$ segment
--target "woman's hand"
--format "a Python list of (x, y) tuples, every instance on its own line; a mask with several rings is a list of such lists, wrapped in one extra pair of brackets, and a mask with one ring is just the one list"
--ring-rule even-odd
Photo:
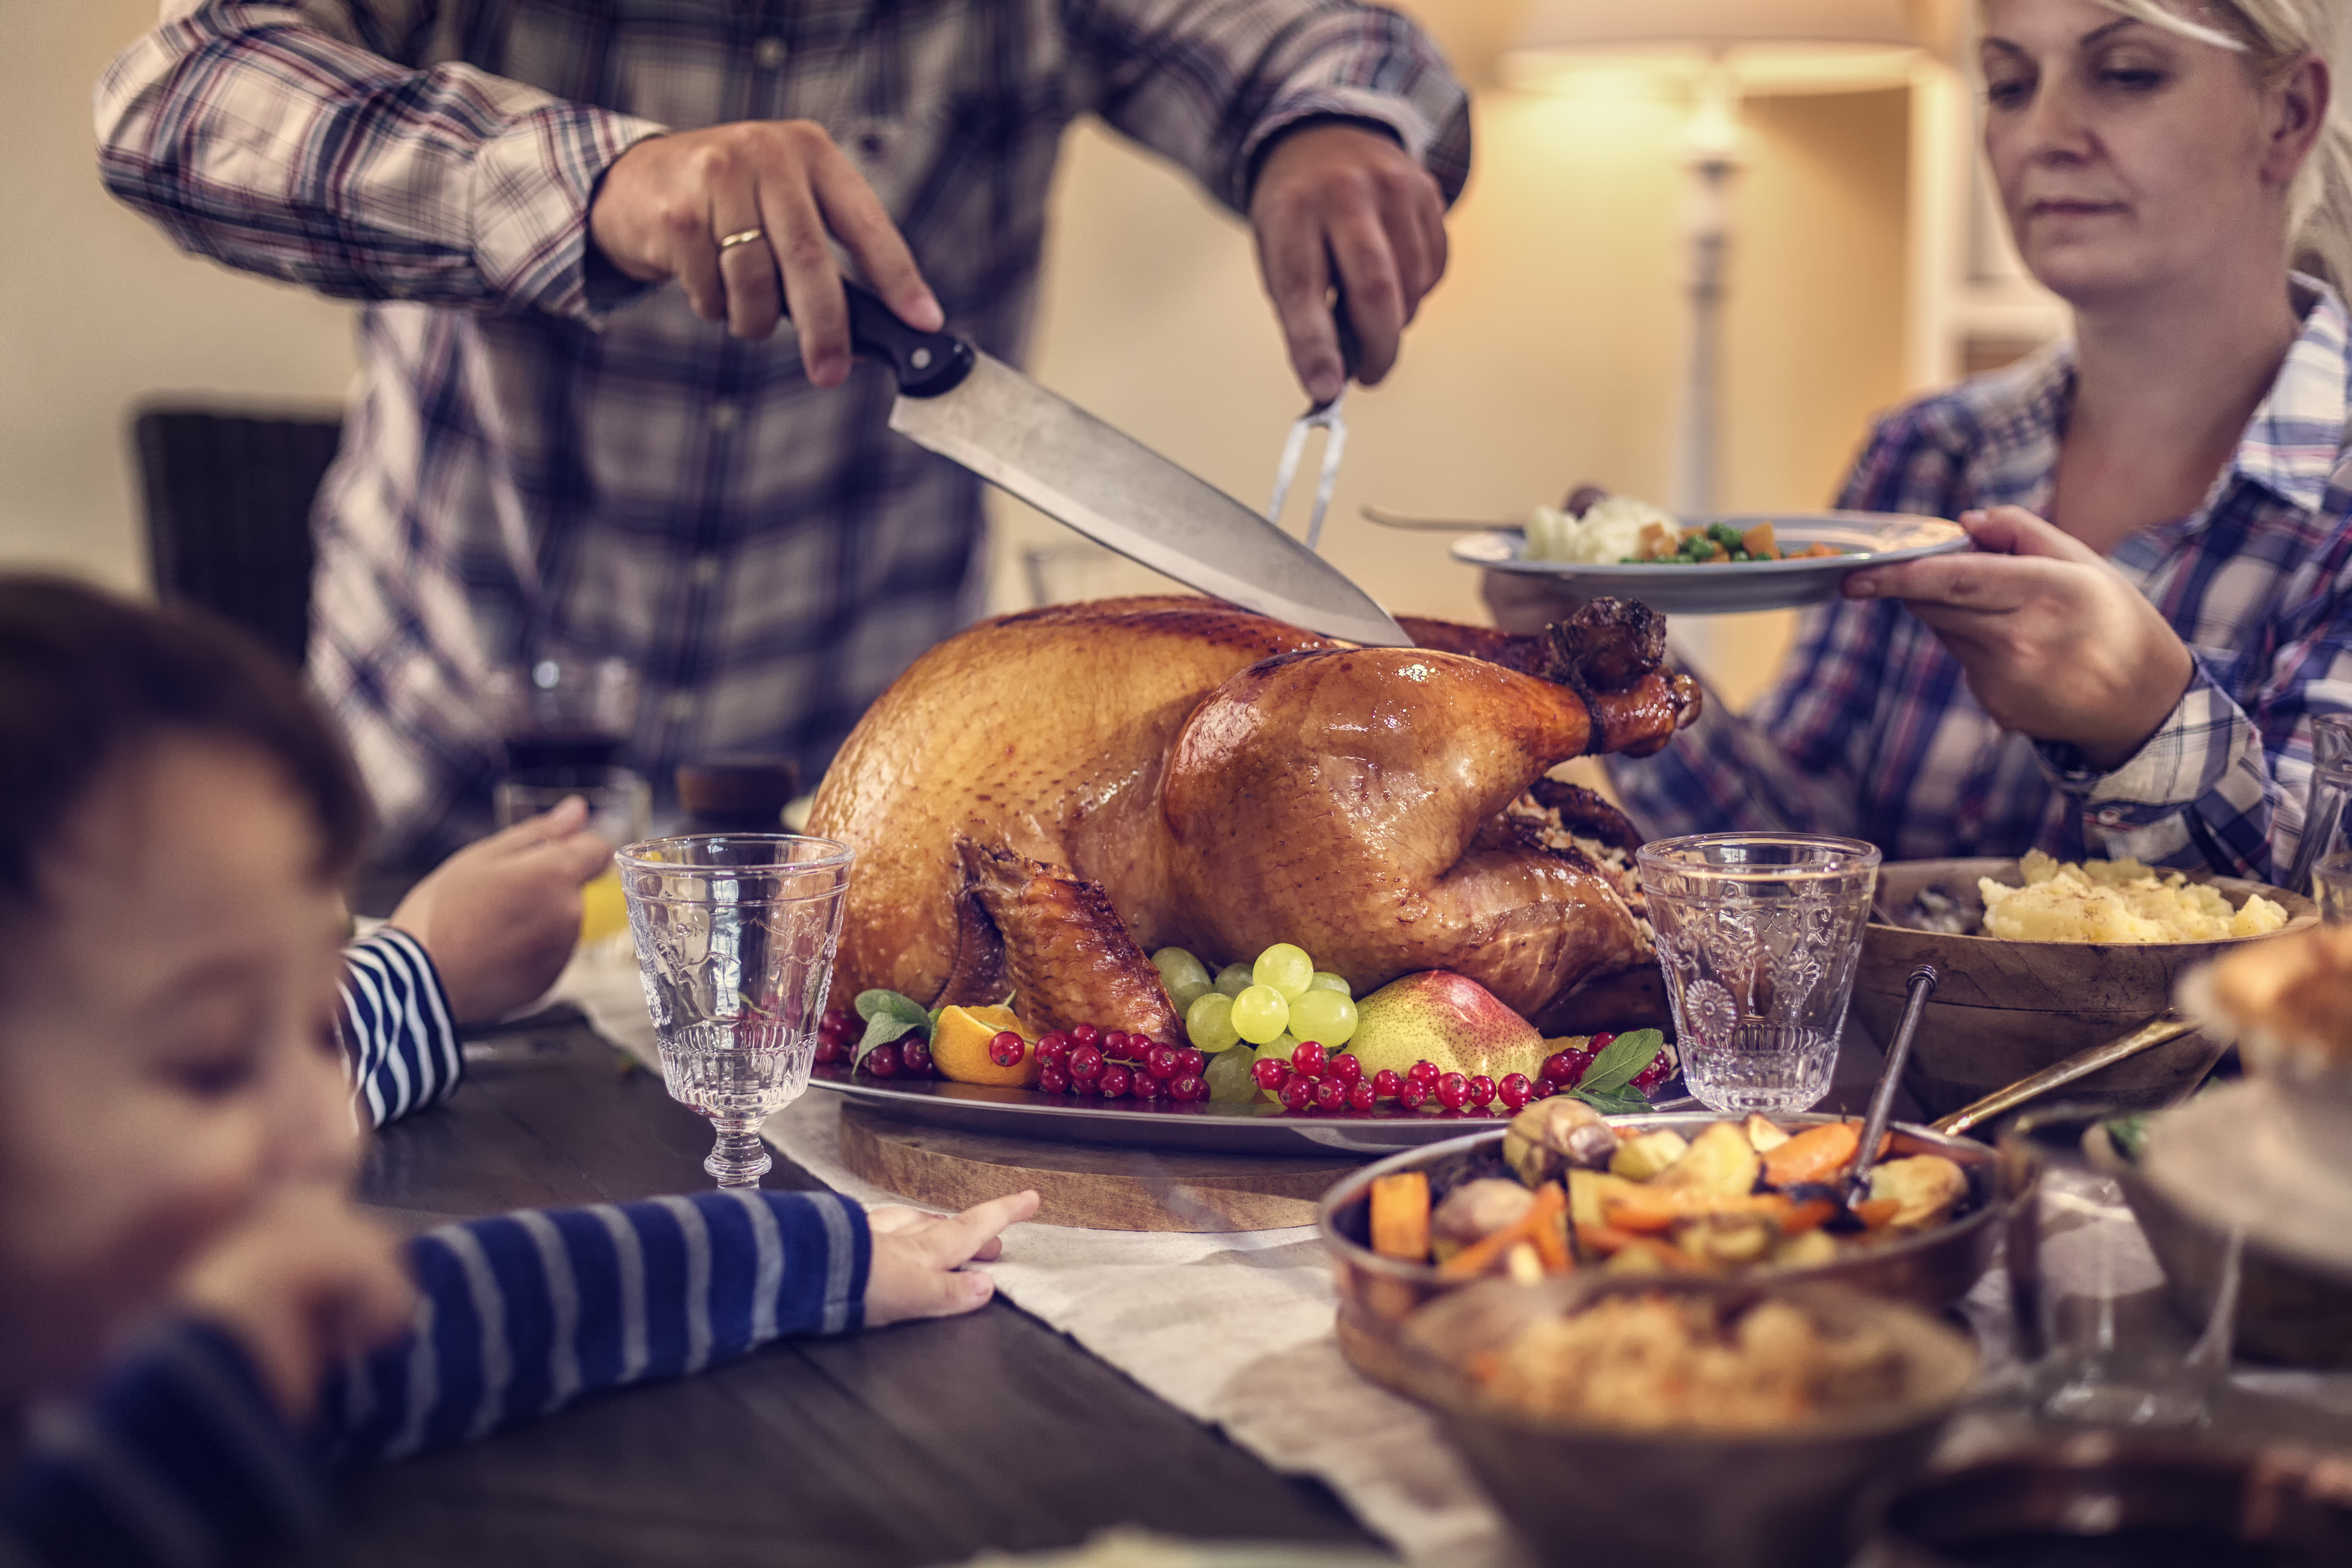
[(581, 889), (610, 865), (614, 847), (587, 828), (587, 804), (574, 795), (545, 814), (525, 820), (456, 852), (418, 883), (402, 900), (388, 921), (415, 938), (434, 962), (457, 1024), (495, 1019), (540, 995), (561, 973), (578, 941), (583, 908)]
[(1034, 1191), (1024, 1191), (977, 1205), (955, 1215), (942, 1216), (892, 1205), (869, 1211), (867, 1219), (872, 1237), (872, 1257), (865, 1301), (866, 1326), (877, 1327), (902, 1321), (950, 1316), (976, 1310), (992, 1299), (994, 1285), (987, 1274), (961, 1271), (966, 1262), (992, 1260), (1002, 1253), (1001, 1232), (1008, 1226), (1033, 1217), (1040, 1202)]
[(1964, 668), (1971, 691), (1997, 723), (2038, 740), (2073, 743), (2095, 768), (2111, 771), (2131, 758), (2173, 712), (2194, 674), (2192, 656), (2155, 606), (2117, 571), (2085, 545), (2021, 507), (2002, 507), (1960, 517), (1978, 552), (1939, 556), (1853, 574), (1843, 584), (1846, 598), (1900, 598), (1934, 631)]

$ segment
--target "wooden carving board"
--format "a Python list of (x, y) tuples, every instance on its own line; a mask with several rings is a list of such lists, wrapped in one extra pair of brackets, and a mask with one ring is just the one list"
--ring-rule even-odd
[(1050, 1143), (936, 1128), (903, 1121), (853, 1103), (841, 1110), (839, 1144), (843, 1163), (862, 1179), (921, 1204), (952, 1210), (1026, 1188), (1040, 1194), (1039, 1222), (1092, 1229), (1193, 1232), (1259, 1230), (1312, 1224), (1322, 1194), (1356, 1166), (1343, 1155), (1284, 1158)]

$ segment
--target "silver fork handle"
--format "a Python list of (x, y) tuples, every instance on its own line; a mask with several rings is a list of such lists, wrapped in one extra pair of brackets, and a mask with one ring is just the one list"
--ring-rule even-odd
[(1340, 409), (1346, 394), (1344, 389), (1329, 403), (1310, 409), (1292, 424), (1278, 467), (1273, 492), (1266, 515), (1268, 521), (1278, 525), (1310, 429), (1324, 428), (1327, 441), (1306, 540), (1309, 551), (1316, 551), (1346, 444), (1347, 431)]

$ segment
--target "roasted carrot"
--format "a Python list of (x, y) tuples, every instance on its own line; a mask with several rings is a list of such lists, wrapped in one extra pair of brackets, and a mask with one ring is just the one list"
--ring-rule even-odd
[(1557, 1184), (1548, 1184), (1537, 1191), (1535, 1201), (1519, 1219), (1503, 1226), (1466, 1247), (1438, 1266), (1441, 1276), (1451, 1279), (1471, 1278), (1484, 1273), (1504, 1257), (1513, 1246), (1530, 1241), (1566, 1207), (1566, 1194)]
[(1563, 1204), (1559, 1214), (1549, 1222), (1538, 1227), (1533, 1237), (1539, 1259), (1548, 1273), (1565, 1273), (1573, 1270), (1575, 1261), (1568, 1242), (1567, 1232), (1570, 1217)]
[(1853, 1122), (1840, 1121), (1805, 1129), (1763, 1156), (1763, 1173), (1768, 1184), (1783, 1189), (1799, 1184), (1825, 1182), (1852, 1161), (1859, 1146), (1859, 1130)]
[(1430, 1188), (1425, 1172), (1404, 1172), (1375, 1179), (1370, 1193), (1370, 1234), (1373, 1252), (1381, 1256), (1417, 1263), (1427, 1262), (1430, 1249)]
[(1798, 1236), (1817, 1228), (1832, 1217), (1838, 1211), (1838, 1205), (1828, 1198), (1812, 1198), (1793, 1205), (1780, 1216), (1780, 1228), (1783, 1236)]
[(1609, 1224), (1632, 1232), (1651, 1233), (1665, 1231), (1677, 1220), (1737, 1214), (1764, 1214), (1777, 1216), (1787, 1210), (1790, 1202), (1784, 1194), (1727, 1194), (1696, 1188), (1659, 1188), (1653, 1186), (1637, 1186), (1612, 1194), (1604, 1200), (1604, 1216)]
[(1864, 1200), (1853, 1205), (1853, 1213), (1872, 1230), (1883, 1228), (1893, 1220), (1902, 1207), (1901, 1200), (1894, 1198)]

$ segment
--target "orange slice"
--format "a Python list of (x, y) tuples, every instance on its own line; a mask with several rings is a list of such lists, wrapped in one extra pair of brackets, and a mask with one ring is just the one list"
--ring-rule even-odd
[(941, 1076), (961, 1082), (1017, 1087), (1034, 1086), (1041, 1066), (1033, 1048), (1015, 1068), (998, 1066), (990, 1057), (989, 1047), (995, 1035), (1007, 1029), (1020, 1034), (1034, 1045), (1035, 1037), (1021, 1024), (1012, 1009), (1000, 1005), (968, 1007), (951, 1005), (943, 1009), (933, 1031), (930, 1046), (933, 1064)]

